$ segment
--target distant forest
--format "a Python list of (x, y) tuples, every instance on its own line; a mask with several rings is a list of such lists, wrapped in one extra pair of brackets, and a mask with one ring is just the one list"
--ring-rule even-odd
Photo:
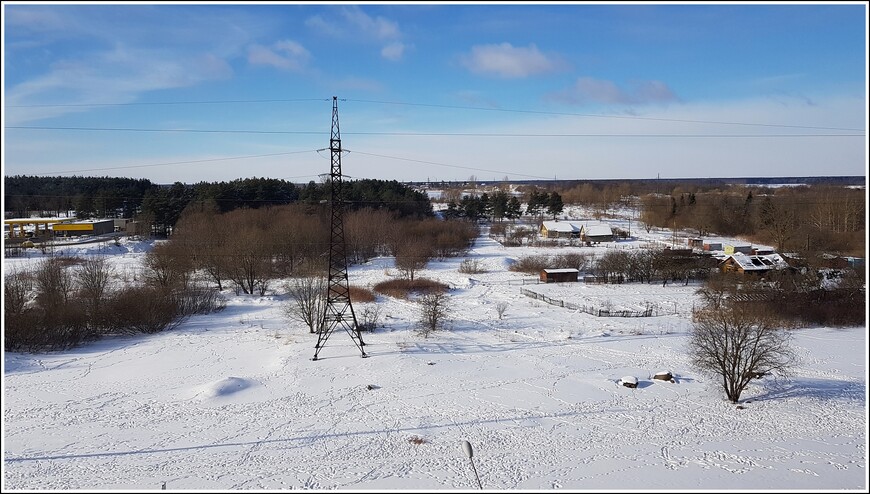
[[(640, 180), (517, 181), (483, 182), (471, 177), (467, 182), (415, 184), (369, 179), (344, 182), (344, 197), (347, 211), (367, 210), (388, 212), (400, 219), (422, 219), (434, 216), (428, 194), (417, 189), (440, 189), (442, 201), (451, 204), (444, 217), (493, 221), (514, 220), (524, 214), (543, 219), (542, 210), (553, 217), (562, 212), (562, 204), (588, 206), (599, 220), (624, 208), (632, 211), (647, 230), (654, 227), (694, 231), (698, 236), (726, 235), (775, 246), (779, 251), (832, 252), (862, 256), (865, 249), (866, 177), (802, 177)], [(190, 208), (224, 214), (238, 209), (256, 209), (286, 205), (310, 205), (312, 213), (330, 200), (330, 184), (312, 182), (302, 185), (278, 179), (253, 178), (211, 183), (157, 185), (145, 179), (98, 177), (5, 177), (5, 215), (23, 217), (35, 213), (53, 217), (73, 210), (79, 218), (106, 217), (134, 218), (152, 226), (152, 234), (169, 235), (185, 210)], [(477, 190), (480, 195), (466, 195), (469, 189)]]
[[(329, 183), (317, 183), (313, 181), (301, 186), (284, 180), (264, 178), (239, 179), (228, 182), (202, 182), (195, 184), (176, 183), (170, 186), (155, 184), (146, 179), (99, 177), (55, 177), (14, 176), (5, 178), (5, 212), (8, 216), (25, 217), (36, 211), (46, 216), (56, 216), (73, 210), (78, 218), (134, 218), (146, 219), (157, 227), (157, 231), (168, 231), (174, 226), (184, 209), (193, 204), (208, 204), (221, 213), (243, 208), (255, 209), (267, 206), (294, 204), (318, 204), (329, 199), (331, 191)], [(429, 217), (433, 215), (432, 207), (427, 195), (395, 181), (366, 179), (344, 183), (344, 198), (349, 210), (368, 209), (392, 211), (400, 217)]]

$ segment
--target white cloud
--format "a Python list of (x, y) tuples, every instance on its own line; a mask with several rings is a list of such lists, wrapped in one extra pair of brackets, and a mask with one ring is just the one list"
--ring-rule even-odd
[(548, 56), (539, 51), (535, 44), (531, 44), (527, 47), (515, 47), (506, 42), (501, 44), (479, 45), (472, 47), (470, 54), (464, 55), (460, 59), (463, 66), (476, 74), (488, 74), (506, 78), (521, 78), (554, 71), (558, 69), (561, 64), (557, 58)]
[(381, 47), (380, 55), (385, 59), (392, 61), (400, 61), (410, 46), (401, 41), (402, 35), (398, 23), (381, 16), (371, 16), (367, 14), (358, 6), (349, 6), (339, 9), (340, 17), (335, 20), (327, 20), (319, 15), (309, 17), (305, 22), (306, 26), (323, 34), (335, 37), (347, 37), (359, 40), (386, 44)]
[[(137, 49), (116, 46), (113, 50), (79, 60), (69, 59), (54, 63), (48, 73), (16, 85), (6, 92), (7, 104), (11, 106), (60, 102), (67, 105), (126, 103), (134, 101), (143, 92), (165, 89), (192, 86), (205, 81), (226, 79), (233, 75), (232, 68), (221, 58), (207, 53), (175, 56), (151, 50)], [(8, 125), (54, 117), (73, 112), (85, 111), (84, 107), (65, 106), (61, 107), (37, 107), (9, 108), (6, 115)]]
[(598, 103), (609, 104), (642, 104), (675, 102), (680, 100), (664, 82), (652, 80), (632, 82), (628, 88), (620, 88), (615, 82), (587, 77), (580, 77), (572, 87), (552, 94), (548, 98), (557, 101), (574, 104)]
[(386, 40), (399, 38), (401, 34), (397, 23), (389, 20), (381, 16), (372, 17), (363, 12), (361, 8), (357, 6), (353, 6), (342, 9), (340, 12), (343, 18), (360, 32), (370, 37), (380, 40)]
[(300, 44), (291, 40), (283, 40), (273, 44), (271, 48), (256, 44), (249, 47), (248, 52), (248, 62), (254, 65), (269, 65), (283, 70), (296, 71), (302, 70), (306, 65), (311, 56), (310, 52)]
[(403, 56), (406, 49), (406, 45), (400, 42), (397, 42), (387, 45), (381, 49), (381, 56), (386, 59), (392, 61), (397, 61), (401, 60)]
[(305, 25), (311, 29), (330, 36), (336, 36), (340, 35), (342, 31), (336, 24), (329, 22), (319, 15), (309, 17), (305, 21)]

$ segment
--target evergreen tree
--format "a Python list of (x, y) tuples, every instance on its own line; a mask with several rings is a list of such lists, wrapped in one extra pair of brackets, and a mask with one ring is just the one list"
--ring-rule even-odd
[(556, 216), (562, 212), (564, 208), (564, 205), (561, 196), (554, 190), (549, 196), (547, 203), (547, 210), (548, 214), (552, 214), (554, 220)]
[(522, 212), (521, 205), (517, 197), (513, 196), (508, 200), (505, 217), (512, 220), (517, 219), (521, 216)]

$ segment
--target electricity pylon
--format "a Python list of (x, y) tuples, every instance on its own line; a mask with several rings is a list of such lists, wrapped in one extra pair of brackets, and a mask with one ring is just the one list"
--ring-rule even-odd
[(331, 159), (331, 169), (329, 179), (331, 207), (331, 235), (329, 255), (329, 271), (327, 285), (327, 298), (323, 321), (318, 332), (318, 339), (313, 360), (318, 360), (318, 354), (336, 327), (341, 326), (349, 335), (361, 352), (363, 358), (368, 357), (362, 347), (365, 345), (354, 313), (349, 294), (346, 251), (343, 222), (343, 199), (341, 161), (342, 152), (338, 116), (337, 97), (333, 97), (333, 111), (330, 143)]

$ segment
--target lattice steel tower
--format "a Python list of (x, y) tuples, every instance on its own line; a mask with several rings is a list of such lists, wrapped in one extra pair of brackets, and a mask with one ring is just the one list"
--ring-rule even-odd
[(337, 326), (341, 326), (350, 336), (355, 345), (360, 349), (363, 358), (367, 357), (363, 348), (364, 344), (349, 296), (349, 291), (343, 220), (343, 194), (341, 164), (341, 145), (338, 116), (337, 97), (333, 97), (333, 111), (330, 143), (331, 159), (330, 185), (331, 213), (331, 237), (329, 255), (329, 270), (327, 286), (327, 301), (323, 320), (318, 333), (318, 339), (313, 360), (317, 360), (320, 351)]

